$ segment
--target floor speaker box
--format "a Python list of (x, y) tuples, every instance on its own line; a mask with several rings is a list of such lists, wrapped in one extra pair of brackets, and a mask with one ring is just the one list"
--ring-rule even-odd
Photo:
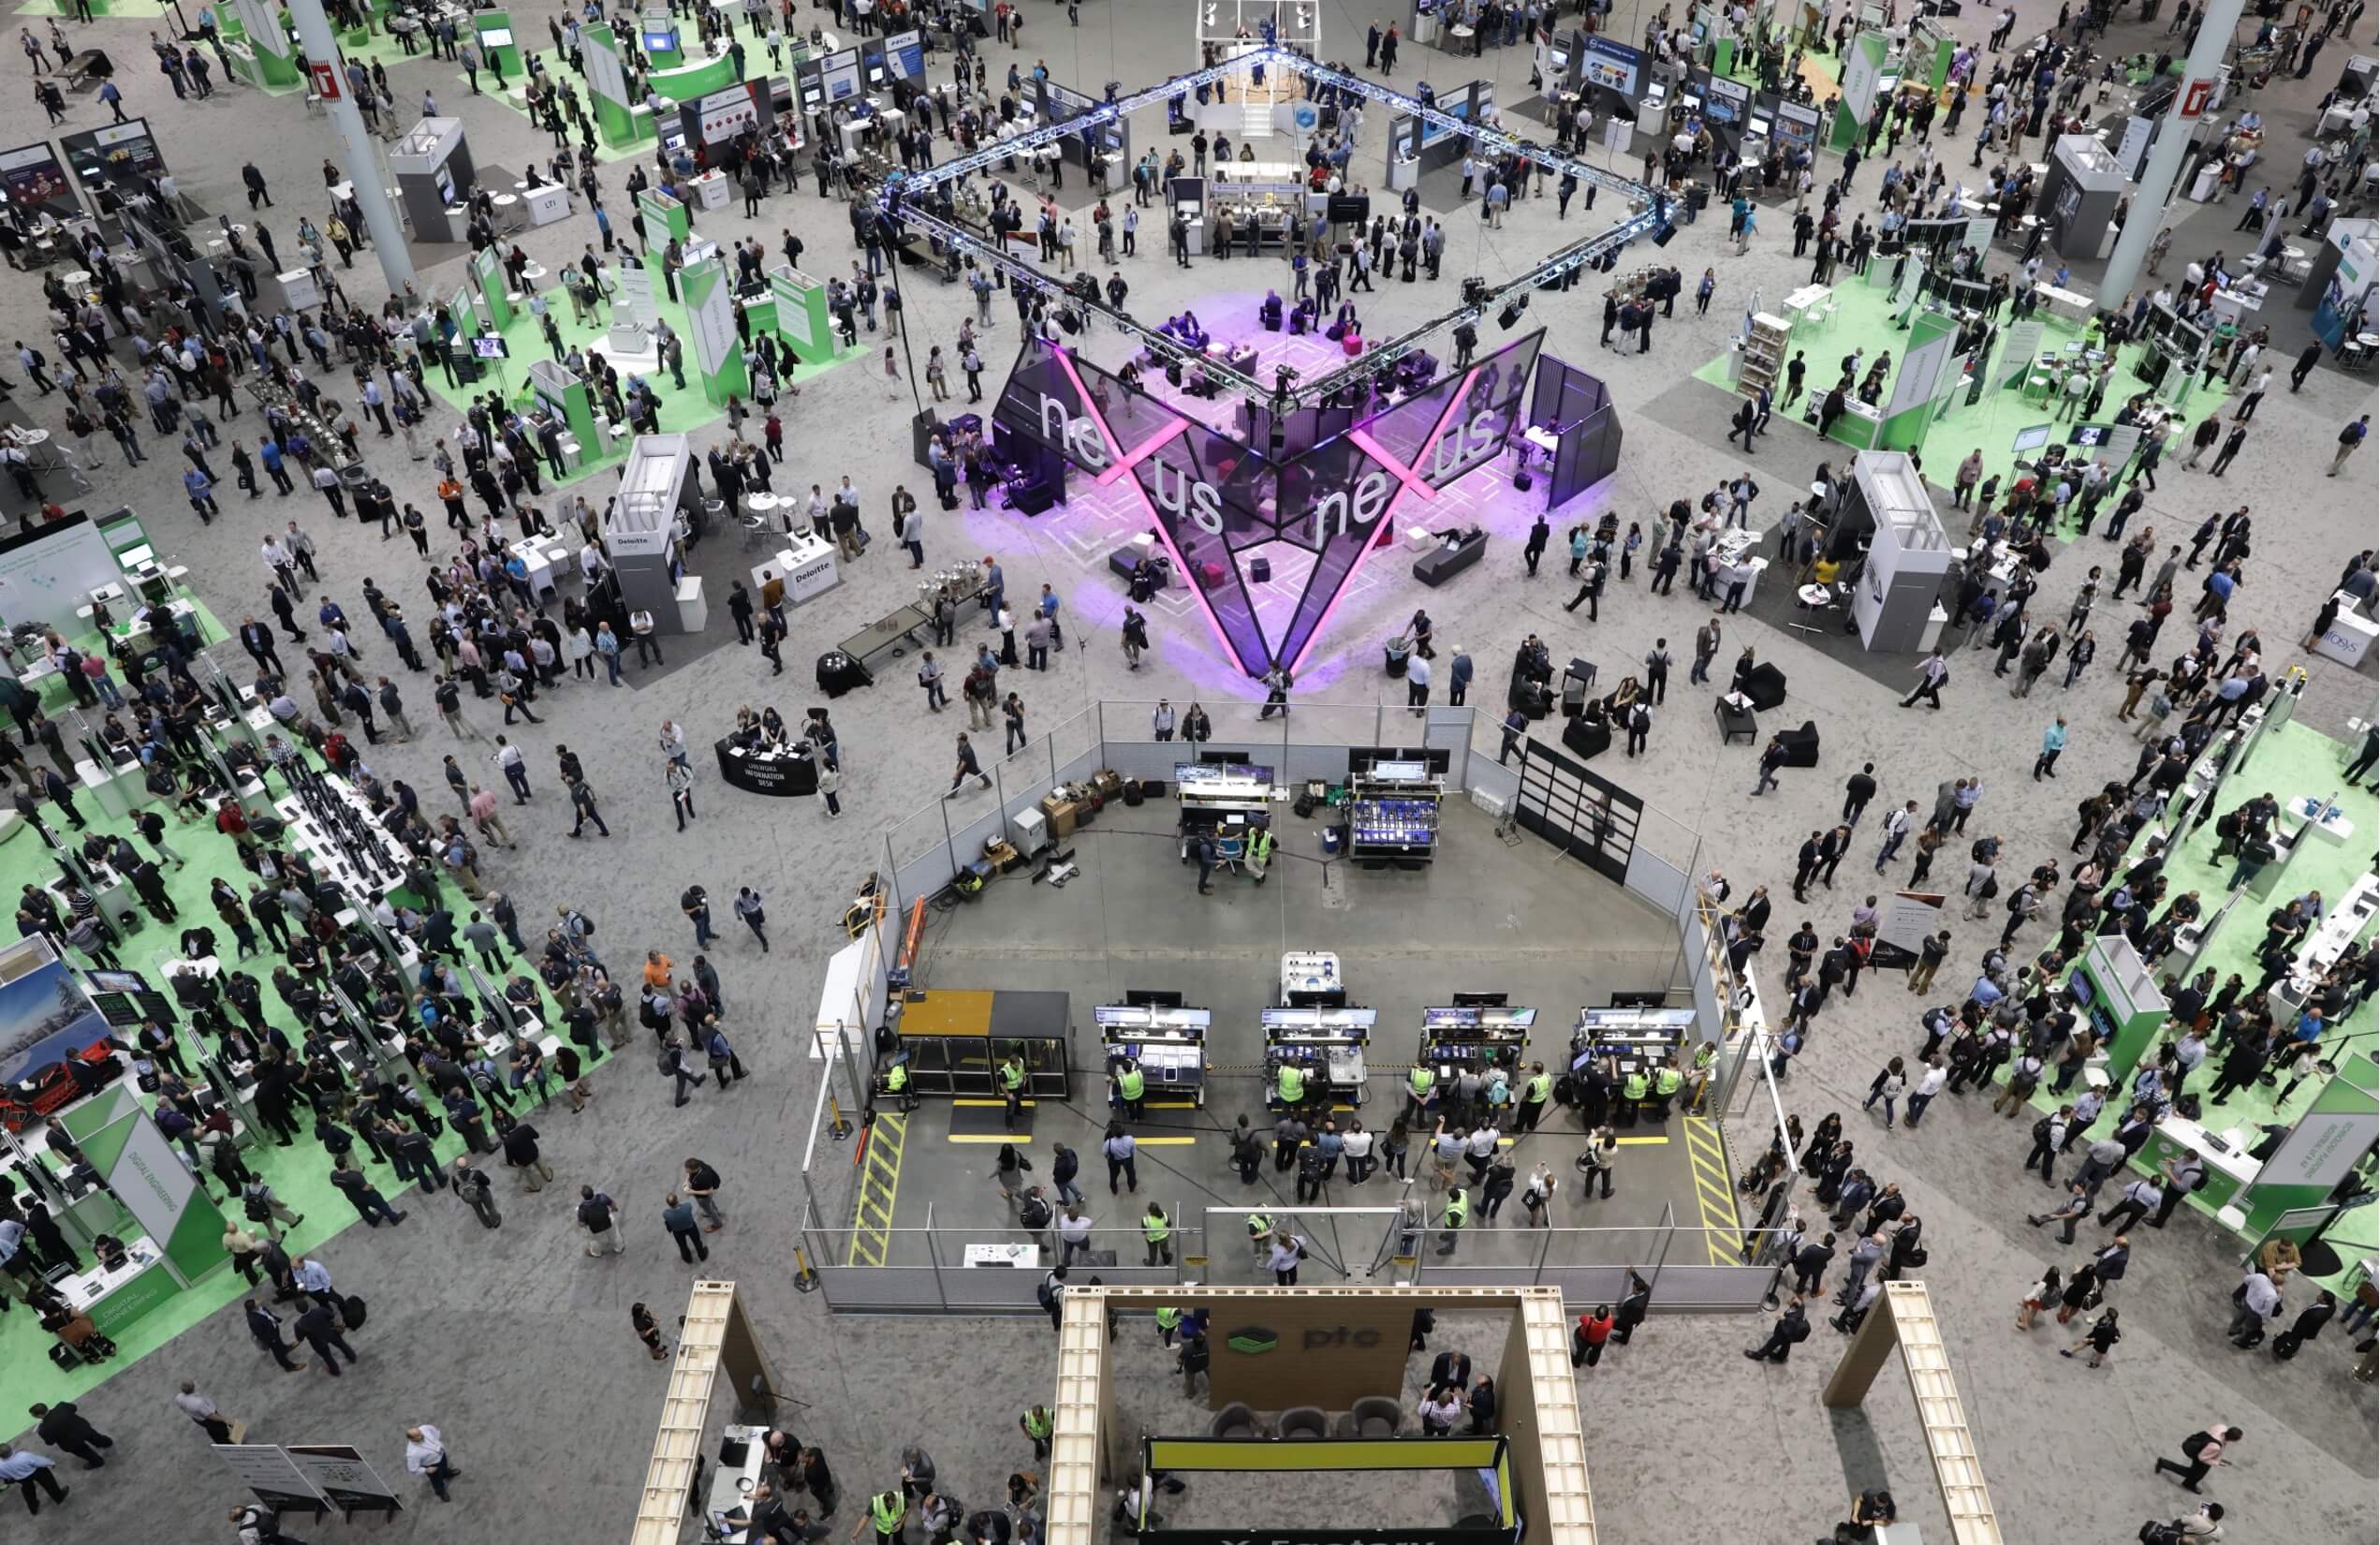
[(1608, 724), (1591, 722), (1582, 718), (1573, 718), (1566, 722), (1562, 736), (1563, 744), (1583, 760), (1608, 750), (1611, 737)]

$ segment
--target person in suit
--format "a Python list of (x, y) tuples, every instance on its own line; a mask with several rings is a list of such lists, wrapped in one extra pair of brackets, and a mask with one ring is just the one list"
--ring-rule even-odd
[(300, 1372), (301, 1366), (290, 1359), (288, 1346), (283, 1341), (280, 1332), (282, 1317), (259, 1304), (253, 1297), (244, 1301), (243, 1308), (248, 1330), (259, 1346), (270, 1352), (284, 1371)]
[(299, 1317), (294, 1328), (299, 1338), (306, 1342), (320, 1359), (324, 1370), (332, 1376), (342, 1376), (333, 1353), (342, 1354), (350, 1365), (358, 1361), (358, 1355), (344, 1338), (339, 1307), (327, 1296), (318, 1300)]
[(86, 1470), (103, 1467), (107, 1459), (97, 1450), (113, 1447), (114, 1439), (99, 1432), (79, 1410), (73, 1402), (61, 1402), (54, 1405), (34, 1404), (29, 1413), (37, 1419), (37, 1433), (43, 1441), (81, 1460)]
[(1744, 1354), (1749, 1360), (1783, 1363), (1788, 1361), (1792, 1346), (1808, 1337), (1809, 1330), (1803, 1298), (1798, 1293), (1792, 1296), (1774, 1322), (1770, 1335), (1759, 1347), (1745, 1349)]

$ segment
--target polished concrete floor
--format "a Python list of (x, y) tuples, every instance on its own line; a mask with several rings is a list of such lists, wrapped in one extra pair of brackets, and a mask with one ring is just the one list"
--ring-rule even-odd
[[(565, 903), (592, 910), (614, 959), (691, 951), (675, 897), (688, 881), (770, 894), (773, 952), (732, 932), (714, 950), (752, 1079), (676, 1111), (636, 1056), (598, 1078), (598, 1106), (550, 1141), (564, 1189), (509, 1199), (503, 1229), (486, 1234), (453, 1207), (426, 1206), (404, 1230), (332, 1241), (330, 1264), (374, 1305), (352, 1377), (281, 1376), (222, 1314), (83, 1400), (122, 1457), (17, 1533), (36, 1541), (155, 1530), (160, 1495), (199, 1539), (242, 1493), (166, 1398), (192, 1378), (269, 1442), (352, 1442), (395, 1479), (407, 1423), (438, 1421), (467, 1475), (448, 1508), (421, 1494), (389, 1539), (573, 1541), (625, 1528), (663, 1379), (627, 1332), (627, 1305), (644, 1300), (668, 1322), (690, 1275), (655, 1227), (659, 1198), (689, 1154), (718, 1163), (729, 1181), (708, 1269), (739, 1279), (801, 1406), (781, 1413), (829, 1454), (850, 1499), (891, 1478), (901, 1444), (923, 1441), (962, 1497), (990, 1498), (1024, 1456), (1015, 1415), (1050, 1390), (1046, 1331), (1025, 1319), (830, 1319), (792, 1287), (801, 1159), (819, 1076), (799, 1042), (847, 898), (948, 783), (957, 714), (925, 718), (904, 664), (834, 707), (845, 764), (845, 819), (724, 789), (701, 762), (694, 826), (673, 831), (654, 737), (673, 717), (703, 745), (743, 701), (799, 712), (815, 694), (730, 643), (624, 687), (565, 687), (522, 733), (540, 796), (490, 871), (535, 916)], [(2335, 1332), (2286, 1366), (2226, 1345), (2233, 1247), (2191, 1218), (2137, 1243), (2118, 1357), (2095, 1374), (2010, 1330), (2016, 1299), (2047, 1261), (2076, 1258), (2023, 1226), (2022, 1128), (1945, 1099), (1919, 1133), (1870, 1136), (1929, 1223), (1934, 1296), (2007, 1536), (2123, 1539), (2182, 1503), (2149, 1464), (2213, 1415), (2250, 1434), (2213, 1485), (2240, 1538), (2333, 1539), (2372, 1536), (2374, 1407)], [(1789, 676), (1788, 721), (1819, 723), (1824, 760), (1753, 802), (1752, 748), (1720, 746), (1681, 670), (1645, 762), (1597, 761), (1658, 812), (1646, 837), (1679, 861), (1779, 891), (1802, 835), (1834, 818), (1844, 777), (1873, 758), (1888, 799), (1923, 798), (1954, 774), (1987, 780), (1980, 819), (2026, 857), (2062, 852), (2084, 788), (2132, 766), (2108, 645), (2073, 691), (2011, 700), (1965, 666), (1941, 714), (1895, 709), (1888, 688), (1756, 620), (1727, 618), (1727, 649), (1749, 641)], [(1929, 1537), (1948, 1535), (1927, 1484), (1913, 1407), (1887, 1380), (1864, 1415), (1827, 1415), (1816, 1402), (1834, 1343), (1824, 1330), (1781, 1370), (1745, 1363), (1750, 1323), (1664, 1319), (1580, 1381), (1600, 1520), (1611, 1538), (1653, 1542), (1823, 1535), (1857, 1486), (1888, 1481)], [(2372, 390), (2326, 367), (2299, 394), (2269, 397), (2229, 477), (2168, 471), (2149, 507), (2161, 536), (2183, 538), (2211, 511), (2252, 504), (2259, 537), (2233, 622), (2262, 629), (2269, 659), (2308, 666), (2301, 722), (2333, 734), (2373, 705), (2373, 681), (2293, 648), (2345, 559), (2372, 541), (2378, 451), (2367, 447), (2336, 480), (2314, 475)], [(1746, 464), (1723, 440), (1728, 398), (1685, 377), (1720, 350), (1745, 301), (1800, 284), (1782, 213), (1771, 207), (1754, 252), (1735, 258), (1707, 219), (1662, 251), (1689, 279), (1712, 266), (1722, 287), (1709, 316), (1665, 320), (1646, 355), (1597, 352), (1593, 287), (1532, 310), (1551, 351), (1606, 375), (1628, 436), (1619, 473), (1556, 518), (1644, 519)], [(1306, 700), (1403, 702), (1371, 651), (1427, 601), (1442, 648), (1468, 646), (1491, 681), (1525, 631), (1613, 669), (1666, 640), (1680, 654), (1706, 609), (1616, 582), (1593, 624), (1556, 574), (1528, 582), (1509, 538), (1453, 584), (1424, 594), (1392, 563), (1368, 570), (1300, 680)], [(1102, 700), (1205, 698), (1220, 718), (1255, 696), (1227, 676), (1199, 619), (1151, 613), (1155, 649), (1134, 675), (1115, 646), (1122, 602), (1098, 541), (1052, 522), (928, 511), (927, 555), (937, 566), (998, 554), (1013, 586), (1056, 584), (1079, 643), (1021, 686), (1038, 735)], [(171, 444), (128, 472), (110, 450), (83, 506), (136, 505), (226, 624), (263, 606), (256, 538), (295, 515), (316, 537), (328, 589), (357, 615), (363, 578), (419, 598), (417, 560), (306, 500), (228, 501), (212, 529), (185, 512)], [(331, 138), (295, 97), (175, 101), (142, 53), (142, 21), (68, 28), (118, 58), (130, 110), (152, 115), (184, 191), (209, 208), (243, 214), (238, 168), (252, 155), (276, 190), (267, 219), (286, 252)], [(809, 384), (788, 419), (787, 483), (857, 481), (880, 537), (890, 487), (927, 485), (908, 458), (907, 395), (856, 360)], [(1030, 7), (1029, 44), (994, 53), (1080, 85), (1154, 78), (1191, 61), (1181, 9), (1143, 0), (1093, 0), (1074, 29), (1058, 5)], [(1886, 979), (1829, 1011), (1786, 1087), (1804, 1120), (1856, 1106), (1881, 1059), (1914, 1049), (1916, 1003)], [(1553, 243), (1586, 228), (1539, 200), (1491, 234), (1465, 221), (1440, 285), (1385, 286), (1366, 314), (1380, 334), (1425, 317), (1499, 244)], [(788, 656), (801, 663), (911, 596), (913, 577), (882, 539), (834, 592), (797, 612)], [(517, 114), (471, 96), (445, 66), (391, 65), (400, 101), (433, 86), (485, 164), (520, 165), (545, 143)], [(816, 272), (848, 264), (844, 209), (802, 195), (703, 218), (712, 236), (802, 231)], [(1278, 282), (1212, 265), (1173, 269), (1152, 240), (1125, 268), (1143, 317)], [(2260, 93), (2275, 180), (2296, 167), (2326, 76), (2373, 42), (2368, 15), (2311, 78)], [(1752, 517), (1765, 528), (1831, 448), (1781, 420), (1751, 464), (1768, 490)], [(583, 754), (615, 836), (570, 841), (548, 775), (557, 740)], [(607, 1188), (629, 1219), (629, 1254), (589, 1261), (564, 1202), (580, 1182)], [(1461, 61), (1407, 46), (1397, 81), (1493, 75), (1507, 100), (1526, 84), (1521, 50)], [(1581, 875), (1578, 1003), (1630, 975), (1595, 960), (1593, 924), (1616, 897)], [(2177, 205), (2176, 256), (2230, 245), (2233, 208)], [(951, 343), (963, 298), (913, 285), (915, 343)], [(2075, 730), (2055, 785), (2025, 779), (2048, 716), (2064, 708)], [(34, 281), (12, 275), (0, 291), (7, 338), (46, 335)], [(383, 772), (436, 790), (438, 739), (380, 753)], [(595, 239), (584, 213), (522, 241), (549, 267)], [(402, 496), (436, 510), (425, 465), (378, 451), (367, 452)], [(717, 614), (742, 556), (708, 544), (694, 554)], [(1831, 930), (1871, 870), (1853, 866), (1806, 915)], [(2060, 555), (2043, 593), (2062, 610), (2097, 549)], [(1367, 12), (1326, 7), (1334, 52), (1358, 54)], [(21, 96), (0, 106), (11, 144), (47, 132)], [(1125, 1377), (1167, 1377), (1170, 1365), (1141, 1329)], [(1431, 948), (1447, 926), (1434, 904), (1393, 933)], [(1477, 482), (1463, 513), (1527, 522)], [(2158, 46), (2164, 19), (2114, 32), (2116, 49)], [(380, 298), (368, 254), (344, 278), (365, 305)], [(998, 310), (988, 373), (998, 383), (1014, 323)], [(108, 114), (76, 96), (66, 130), (97, 127)], [(451, 290), (461, 265), (447, 248), (423, 285)], [(1986, 940), (1961, 926), (1953, 963), (1970, 968)], [(1480, 911), (1487, 881), (1462, 878), (1457, 910)], [(428, 723), (426, 682), (405, 677), (417, 725)], [(361, 1530), (292, 1523), (317, 1543)], [(54, 430), (57, 400), (18, 399)], [(2048, 24), (2056, 7), (2022, 0), (2025, 24)], [(1614, 14), (1633, 37), (1652, 7)]]

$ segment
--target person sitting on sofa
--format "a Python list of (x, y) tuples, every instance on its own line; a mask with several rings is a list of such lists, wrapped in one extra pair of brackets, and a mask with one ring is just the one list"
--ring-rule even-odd
[(1282, 327), (1284, 308), (1283, 302), (1276, 290), (1270, 289), (1259, 306), (1259, 322), (1265, 331), (1279, 331)]

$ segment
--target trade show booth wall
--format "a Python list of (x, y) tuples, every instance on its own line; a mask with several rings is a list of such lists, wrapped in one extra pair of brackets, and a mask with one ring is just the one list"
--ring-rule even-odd
[(1622, 424), (1607, 386), (1594, 376), (1550, 355), (1541, 355), (1534, 387), (1529, 423), (1558, 437), (1547, 506), (1554, 509), (1617, 470), (1623, 438)]

